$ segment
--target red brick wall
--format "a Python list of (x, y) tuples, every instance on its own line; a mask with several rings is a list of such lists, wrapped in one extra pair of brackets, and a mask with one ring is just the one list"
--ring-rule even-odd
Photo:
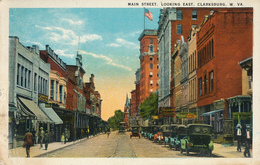
[[(221, 11), (214, 14), (212, 18), (208, 21), (206, 23), (198, 34), (197, 36), (198, 50), (206, 44), (208, 40), (212, 38), (214, 42), (214, 57), (208, 63), (201, 67), (197, 71), (197, 81), (202, 76), (204, 81), (204, 77), (205, 73), (209, 78), (209, 73), (212, 69), (214, 72), (214, 90), (210, 93), (204, 94), (204, 84), (202, 88), (203, 90), (202, 92), (203, 96), (198, 96), (198, 107), (214, 103), (213, 101), (223, 98), (225, 99), (234, 96), (242, 94), (242, 71), (238, 63), (243, 60), (251, 56), (252, 56), (253, 36), (253, 16), (252, 9), (246, 9), (238, 8), (231, 11)], [(213, 35), (210, 37), (210, 33), (208, 33), (210, 24), (214, 29)], [(197, 89), (198, 93), (199, 95), (199, 89)]]
[[(158, 70), (157, 66), (159, 63), (158, 59), (158, 55), (152, 55), (154, 56), (146, 55), (140, 60), (141, 69), (140, 67), (141, 74), (140, 83), (140, 103), (148, 97), (149, 97), (151, 92), (151, 88), (155, 91), (159, 89), (158, 88), (157, 82), (159, 77), (157, 75), (159, 68)], [(148, 45), (150, 45), (150, 39), (153, 39), (154, 51), (154, 53), (157, 53), (158, 45), (157, 40), (158, 36), (149, 36), (147, 35), (142, 38), (140, 43), (141, 53), (149, 52), (149, 48)], [(150, 63), (154, 64), (153, 65), (153, 69), (150, 69)], [(151, 86), (150, 84), (150, 80), (153, 80), (153, 85)], [(150, 72), (153, 72), (153, 76), (151, 78), (150, 76)], [(150, 57), (154, 58), (152, 59), (154, 60), (150, 60)]]
[(133, 90), (131, 93), (131, 102), (130, 100), (131, 108), (131, 116), (135, 116), (137, 104), (136, 106), (136, 90)]
[(54, 70), (59, 72), (60, 73), (60, 77), (65, 77), (65, 71), (51, 58), (47, 55), (46, 51), (42, 51), (41, 49), (40, 54), (40, 58), (45, 62), (50, 64), (51, 70)]

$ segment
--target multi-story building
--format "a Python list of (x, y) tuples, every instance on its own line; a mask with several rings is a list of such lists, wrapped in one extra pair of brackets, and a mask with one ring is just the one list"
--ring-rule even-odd
[(209, 13), (210, 9), (208, 8), (163, 8), (160, 13), (159, 19), (158, 36), (159, 51), (160, 81), (159, 88), (160, 86), (159, 95), (159, 107), (174, 107), (174, 97), (173, 93), (174, 83), (174, 78), (172, 77), (174, 72), (174, 67), (172, 63), (174, 60), (171, 61), (171, 56), (174, 50), (174, 46), (181, 38), (183, 35), (185, 42), (189, 35), (190, 27), (199, 25), (202, 21), (205, 15)]
[(158, 31), (154, 30), (145, 29), (141, 34), (138, 40), (140, 41), (140, 92), (140, 103), (146, 99), (148, 97), (149, 97), (151, 92), (155, 92), (158, 90), (159, 86), (158, 82), (159, 80), (159, 73), (158, 75), (159, 65), (157, 47), (157, 32)]
[[(49, 88), (49, 82), (50, 64), (45, 63), (40, 57), (39, 48), (35, 45), (31, 47), (26, 47), (20, 43), (18, 37), (9, 37), (9, 101), (9, 143), (10, 148), (15, 148), (23, 145), (23, 138), (26, 132), (26, 129), (28, 129), (37, 135), (40, 127), (44, 127), (44, 130), (50, 130), (50, 124), (53, 124), (53, 121), (43, 112), (39, 106), (48, 102)], [(38, 140), (36, 138), (36, 143)]]
[[(184, 48), (183, 47), (182, 45), (185, 44), (182, 42), (178, 42), (178, 43), (175, 47), (172, 57), (172, 61), (174, 68), (174, 74), (173, 72), (174, 79), (173, 77), (174, 83), (173, 89), (174, 105), (175, 115), (176, 117), (177, 115), (178, 119), (183, 119), (178, 116), (182, 111), (181, 112), (182, 105), (182, 101), (183, 95), (181, 79), (182, 79), (182, 60), (180, 54), (184, 52), (180, 50)], [(175, 119), (175, 122), (182, 123), (184, 124), (183, 121), (176, 121)]]
[[(54, 132), (54, 139), (55, 141), (59, 141), (63, 130), (64, 130), (63, 126), (63, 122), (59, 116), (61, 116), (64, 120), (64, 117), (66, 113), (66, 108), (65, 110), (66, 104), (67, 88), (66, 86), (67, 82), (67, 78), (65, 78), (66, 68), (66, 63), (64, 63), (60, 57), (48, 46), (50, 45), (46, 45), (46, 50), (40, 50), (40, 58), (45, 62), (50, 64), (50, 79), (49, 83), (50, 85), (48, 91), (49, 89), (49, 105), (44, 107), (42, 107), (49, 117), (50, 118), (55, 121), (55, 127), (53, 126), (52, 128)], [(51, 113), (50, 115), (50, 108), (52, 108), (57, 112), (55, 113)]]
[(195, 120), (199, 120), (201, 118), (197, 118), (202, 115), (200, 114), (198, 114), (197, 105), (197, 76), (196, 72), (197, 68), (196, 57), (197, 57), (196, 52), (197, 54), (196, 39), (196, 34), (199, 29), (199, 27), (192, 27), (190, 33), (190, 35), (188, 39), (188, 43), (189, 47), (188, 52), (188, 72), (189, 74), (188, 79), (189, 83), (188, 87), (189, 93), (188, 98), (189, 96), (189, 104), (188, 109), (189, 107), (189, 112), (195, 114)]
[[(251, 97), (242, 95), (242, 71), (238, 63), (252, 56), (253, 36), (253, 8), (236, 8), (232, 9), (228, 8), (226, 9), (217, 11), (210, 15), (204, 20), (199, 32), (197, 34), (197, 77), (198, 85), (197, 89), (198, 93), (197, 105), (199, 109), (203, 114), (202, 115), (204, 123), (211, 124), (214, 128), (215, 132), (223, 132), (223, 119), (234, 119), (234, 113), (239, 112), (251, 112)], [(236, 125), (239, 121), (235, 120), (234, 124)]]
[(68, 130), (70, 136), (70, 140), (74, 140), (79, 139), (86, 134), (89, 124), (89, 117), (87, 113), (86, 112), (86, 100), (83, 93), (83, 77), (85, 73), (85, 71), (82, 67), (82, 57), (77, 51), (76, 61), (76, 65), (67, 65), (66, 74), (67, 79), (68, 77), (67, 86), (67, 90), (66, 109), (68, 109), (72, 114), (67, 118), (68, 122), (66, 122), (66, 127)]
[(182, 93), (181, 110), (183, 112), (189, 112), (188, 108), (189, 100), (189, 90), (188, 75), (189, 77), (188, 68), (188, 43), (186, 42), (184, 42), (184, 38), (182, 37), (180, 52), (181, 64), (181, 81), (180, 81), (182, 88)]

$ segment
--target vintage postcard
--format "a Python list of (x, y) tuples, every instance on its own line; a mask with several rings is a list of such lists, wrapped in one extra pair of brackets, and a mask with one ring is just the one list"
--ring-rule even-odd
[(174, 164), (260, 164), (259, 155), (258, 98), (258, 67), (257, 63), (260, 59), (257, 55), (259, 42), (259, 2), (242, 0), (178, 1), (135, 1), (123, 0), (103, 1), (97, 0), (85, 1), (81, 0), (65, 1), (36, 1), (0, 0), (1, 36), (0, 76), (1, 140), (0, 164), (84, 164)]

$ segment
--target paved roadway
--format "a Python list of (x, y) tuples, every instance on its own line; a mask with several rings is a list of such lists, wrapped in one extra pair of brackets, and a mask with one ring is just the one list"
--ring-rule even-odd
[[(109, 137), (105, 134), (102, 134), (96, 137), (90, 139), (86, 139), (79, 142), (75, 144), (59, 150), (53, 152), (49, 152), (40, 156), (43, 157), (70, 158), (80, 158), (84, 157), (95, 158), (123, 158), (121, 157), (133, 158), (187, 158), (202, 157), (204, 156), (197, 153), (190, 152), (190, 156), (185, 156), (185, 152), (181, 154), (180, 151), (175, 151), (169, 148), (168, 146), (160, 145), (159, 144), (144, 138), (138, 139), (140, 138), (134, 138), (130, 139), (130, 132), (120, 133), (116, 132), (112, 132)], [(214, 144), (215, 148), (212, 157), (217, 158), (225, 158), (223, 157), (232, 158), (243, 158), (243, 152), (237, 152), (235, 146), (225, 147), (219, 144)]]

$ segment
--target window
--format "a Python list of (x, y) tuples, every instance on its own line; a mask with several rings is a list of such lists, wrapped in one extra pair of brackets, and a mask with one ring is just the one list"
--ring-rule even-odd
[(153, 84), (153, 80), (150, 80), (150, 84), (152, 87)]
[(22, 65), (21, 70), (21, 81), (20, 85), (23, 86), (24, 85), (23, 80), (24, 82), (24, 67)]
[(199, 96), (203, 95), (202, 94), (202, 78), (199, 78)]
[(152, 55), (150, 58), (150, 61), (154, 60), (153, 59)]
[(197, 24), (193, 24), (192, 27), (195, 28), (197, 27)]
[(38, 93), (40, 93), (41, 89), (41, 79), (39, 75), (38, 77)]
[(150, 52), (153, 53), (154, 51), (154, 46), (152, 45), (150, 45)]
[(28, 70), (28, 89), (31, 89), (31, 72), (32, 71)]
[(210, 92), (212, 92), (214, 88), (214, 78), (213, 71), (211, 71), (209, 75), (210, 75)]
[(153, 44), (153, 39), (150, 39), (150, 44)]
[(17, 69), (17, 85), (20, 85), (20, 74), (21, 76), (20, 71), (20, 64), (18, 64)]
[(56, 81), (56, 101), (58, 101), (58, 90), (59, 86), (58, 81)]
[(159, 69), (159, 64), (157, 64), (157, 69)]
[(153, 72), (150, 72), (150, 77), (153, 77)]
[(205, 74), (204, 76), (204, 92), (206, 95), (207, 91), (207, 78)]
[(177, 20), (182, 20), (182, 10), (178, 10), (177, 13)]
[(36, 93), (37, 89), (37, 73), (35, 73), (34, 76), (34, 90)]
[(153, 64), (151, 62), (150, 66), (150, 69), (153, 69)]
[(153, 89), (151, 87), (150, 92), (153, 92)]
[(60, 97), (60, 102), (62, 102), (62, 101), (63, 95), (62, 97), (63, 93), (63, 87), (64, 86), (60, 85), (60, 91), (59, 89)]
[(197, 20), (197, 10), (193, 10), (192, 13), (192, 20)]
[(177, 34), (182, 34), (182, 25), (177, 25)]
[(27, 84), (28, 86), (27, 81), (28, 76), (27, 75), (28, 71), (25, 67), (25, 74), (24, 78), (25, 80), (24, 87), (27, 88)]

